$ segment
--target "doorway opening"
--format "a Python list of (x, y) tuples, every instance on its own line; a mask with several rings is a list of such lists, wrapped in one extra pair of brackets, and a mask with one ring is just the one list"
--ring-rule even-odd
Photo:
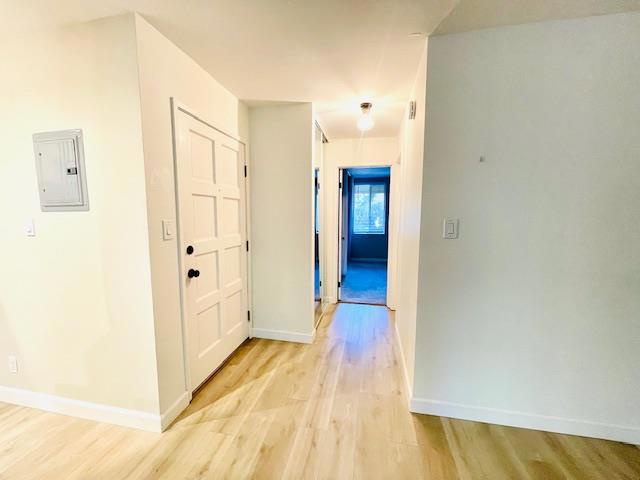
[(317, 317), (321, 310), (322, 301), (321, 290), (320, 252), (320, 225), (319, 210), (320, 206), (319, 201), (319, 169), (315, 169), (314, 172), (314, 310)]
[(339, 256), (339, 267), (338, 300), (342, 302), (387, 305), (387, 278), (389, 235), (389, 211), (390, 167), (360, 168), (340, 169)]

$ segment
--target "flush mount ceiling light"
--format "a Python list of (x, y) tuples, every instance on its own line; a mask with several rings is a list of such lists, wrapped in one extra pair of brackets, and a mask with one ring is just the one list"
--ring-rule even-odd
[(358, 118), (357, 126), (360, 131), (364, 132), (372, 129), (374, 125), (374, 122), (371, 115), (371, 110), (372, 104), (369, 102), (363, 102), (360, 106), (362, 113), (359, 119)]

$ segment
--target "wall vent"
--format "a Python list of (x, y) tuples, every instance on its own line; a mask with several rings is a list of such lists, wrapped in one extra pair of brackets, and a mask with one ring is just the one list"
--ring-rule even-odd
[(409, 112), (408, 116), (409, 120), (411, 120), (415, 119), (416, 113), (416, 101), (410, 101), (409, 106)]

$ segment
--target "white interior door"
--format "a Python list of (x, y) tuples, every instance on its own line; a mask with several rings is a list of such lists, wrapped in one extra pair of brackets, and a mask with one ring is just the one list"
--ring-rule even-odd
[(183, 286), (184, 313), (186, 318), (186, 346), (188, 359), (189, 383), (192, 391), (210, 376), (221, 364), (249, 335), (246, 230), (244, 145), (178, 109), (176, 113), (176, 161), (178, 210)]

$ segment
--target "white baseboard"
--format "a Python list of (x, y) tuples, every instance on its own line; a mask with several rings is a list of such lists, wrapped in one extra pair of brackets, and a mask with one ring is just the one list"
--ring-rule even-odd
[(192, 396), (190, 392), (186, 391), (161, 415), (161, 431), (165, 431), (171, 424), (189, 404), (191, 402)]
[(639, 445), (640, 441), (640, 428), (611, 424), (549, 416), (460, 404), (420, 398), (412, 398), (410, 404), (410, 410), (415, 413), (425, 414), (522, 428), (610, 440)]
[(314, 341), (316, 332), (315, 328), (310, 334), (275, 330), (256, 328), (251, 328), (251, 336), (257, 338), (286, 341), (300, 343), (310, 344)]
[(162, 420), (160, 415), (156, 414), (83, 401), (11, 387), (0, 386), (0, 402), (8, 403), (80, 418), (153, 432), (160, 432), (162, 428)]
[(407, 396), (407, 401), (410, 402), (412, 398), (413, 393), (412, 389), (412, 385), (410, 381), (408, 373), (406, 360), (403, 349), (399, 331), (398, 328), (397, 321), (394, 321), (394, 326), (396, 341), (397, 346), (400, 353), (400, 357), (403, 376), (404, 381), (405, 385), (405, 389)]

